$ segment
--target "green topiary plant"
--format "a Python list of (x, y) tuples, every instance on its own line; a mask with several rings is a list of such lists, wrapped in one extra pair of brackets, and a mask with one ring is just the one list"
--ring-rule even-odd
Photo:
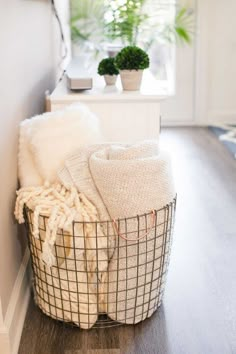
[(121, 70), (141, 70), (145, 69), (149, 67), (149, 55), (140, 48), (135, 46), (128, 46), (124, 48), (117, 54), (117, 55), (115, 59), (115, 63), (118, 69)]
[(118, 68), (116, 66), (115, 62), (115, 58), (106, 58), (100, 61), (98, 68), (98, 74), (101, 75), (118, 75), (119, 73)]

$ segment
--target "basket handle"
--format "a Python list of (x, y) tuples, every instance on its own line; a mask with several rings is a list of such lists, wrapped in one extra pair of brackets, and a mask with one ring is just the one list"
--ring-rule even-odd
[(127, 238), (125, 235), (120, 233), (118, 228), (117, 223), (115, 219), (112, 219), (112, 222), (116, 232), (118, 236), (127, 241), (138, 241), (143, 238), (149, 235), (149, 234), (154, 226), (155, 222), (155, 211), (153, 210), (151, 211), (152, 217), (152, 223), (149, 229), (149, 230), (139, 237), (134, 239)]

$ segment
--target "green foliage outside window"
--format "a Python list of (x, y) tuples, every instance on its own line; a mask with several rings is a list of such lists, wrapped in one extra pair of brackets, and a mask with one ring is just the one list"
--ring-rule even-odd
[(162, 20), (162, 13), (169, 4), (161, 5), (157, 0), (71, 0), (71, 28), (72, 42), (79, 43), (87, 42), (98, 48), (105, 42), (113, 42), (120, 41), (122, 45), (139, 45), (142, 41), (142, 47), (146, 50), (154, 43), (158, 41), (165, 41), (173, 43), (180, 42), (190, 44), (193, 36), (193, 14), (190, 9), (183, 7), (176, 7), (175, 16), (164, 24)]

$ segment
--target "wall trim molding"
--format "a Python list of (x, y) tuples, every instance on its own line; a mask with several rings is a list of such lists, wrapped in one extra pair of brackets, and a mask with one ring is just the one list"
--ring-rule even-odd
[(190, 127), (203, 127), (208, 125), (208, 123), (203, 121), (193, 121), (177, 120), (169, 121), (167, 120), (162, 122), (162, 127), (185, 127), (183, 126)]
[(11, 352), (9, 338), (8, 332), (5, 326), (3, 324), (0, 329), (0, 347), (1, 353), (6, 354), (11, 354)]
[(195, 127), (202, 126), (207, 126), (211, 125), (224, 123), (227, 124), (235, 124), (236, 120), (236, 111), (232, 110), (208, 110), (207, 114), (205, 115), (206, 119), (202, 119), (202, 117), (198, 119), (192, 120), (180, 119), (182, 118), (176, 119), (162, 120), (162, 125), (163, 127), (168, 126), (197, 126)]
[(30, 290), (28, 270), (29, 260), (29, 250), (27, 247), (24, 254), (14, 286), (12, 291), (7, 310), (3, 323), (0, 329), (0, 350), (2, 354), (17, 354), (23, 327), (26, 314), (30, 297)]

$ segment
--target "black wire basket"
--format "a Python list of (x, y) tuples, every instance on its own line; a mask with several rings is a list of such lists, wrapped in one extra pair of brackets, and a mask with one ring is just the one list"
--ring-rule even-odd
[(55, 264), (50, 267), (43, 262), (41, 258), (48, 217), (40, 215), (39, 220), (39, 238), (33, 237), (33, 211), (26, 207), (25, 212), (28, 238), (33, 271), (33, 284), (36, 304), (47, 315), (55, 319), (86, 329), (91, 328), (116, 326), (122, 324), (135, 324), (151, 316), (161, 303), (169, 261), (176, 205), (176, 198), (160, 210), (154, 210), (146, 214), (128, 218), (103, 222), (73, 222), (71, 226), (71, 232), (58, 230), (53, 250), (55, 258)]

